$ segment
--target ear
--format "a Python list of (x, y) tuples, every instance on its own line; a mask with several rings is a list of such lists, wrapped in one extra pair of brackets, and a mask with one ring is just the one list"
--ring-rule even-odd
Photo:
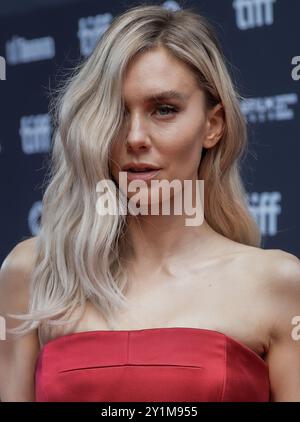
[(218, 103), (215, 107), (207, 112), (207, 118), (206, 123), (207, 127), (206, 131), (206, 135), (203, 141), (203, 147), (207, 148), (211, 148), (216, 145), (221, 138), (223, 134), (225, 125), (225, 115), (222, 103)]

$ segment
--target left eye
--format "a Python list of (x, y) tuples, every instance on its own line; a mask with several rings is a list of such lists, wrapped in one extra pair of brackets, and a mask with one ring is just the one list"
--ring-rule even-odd
[(160, 114), (163, 115), (167, 115), (178, 112), (177, 108), (172, 106), (164, 105), (157, 107), (157, 110), (161, 111), (161, 110), (169, 112), (166, 114)]

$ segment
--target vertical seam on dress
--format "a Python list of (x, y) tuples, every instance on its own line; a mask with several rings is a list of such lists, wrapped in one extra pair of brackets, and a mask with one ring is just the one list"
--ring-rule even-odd
[(226, 386), (227, 372), (227, 342), (228, 340), (226, 336), (223, 338), (225, 339), (224, 346), (224, 366), (223, 379), (223, 383), (221, 397), (221, 402), (225, 401), (224, 400)]
[(130, 332), (128, 330), (127, 335), (127, 350), (126, 354), (127, 352), (126, 359), (126, 364), (129, 364), (129, 345), (130, 339), (129, 341), (130, 336)]

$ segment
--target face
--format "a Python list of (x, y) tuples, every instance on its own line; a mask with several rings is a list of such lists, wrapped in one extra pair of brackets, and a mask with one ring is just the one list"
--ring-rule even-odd
[[(124, 79), (122, 95), (124, 99), (125, 109), (124, 124), (113, 145), (110, 158), (110, 167), (113, 178), (118, 184), (119, 180), (119, 173), (125, 165), (131, 162), (138, 162), (151, 164), (161, 169), (153, 179), (160, 180), (165, 179), (170, 182), (175, 179), (182, 181), (198, 179), (198, 168), (203, 147), (210, 148), (218, 141), (218, 133), (222, 125), (222, 119), (218, 107), (210, 111), (206, 110), (205, 103), (205, 94), (198, 86), (194, 75), (187, 65), (173, 56), (161, 47), (139, 55), (133, 60), (128, 68)], [(159, 93), (171, 91), (179, 94), (174, 96), (166, 94), (160, 97)], [(157, 94), (156, 100), (150, 97)]]

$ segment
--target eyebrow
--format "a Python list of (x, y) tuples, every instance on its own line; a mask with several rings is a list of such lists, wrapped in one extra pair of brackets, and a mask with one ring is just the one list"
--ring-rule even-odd
[(146, 102), (157, 101), (159, 101), (167, 99), (175, 99), (183, 101), (185, 101), (188, 99), (187, 95), (184, 94), (174, 90), (166, 90), (168, 91), (157, 92), (157, 93), (146, 96), (144, 98)]

